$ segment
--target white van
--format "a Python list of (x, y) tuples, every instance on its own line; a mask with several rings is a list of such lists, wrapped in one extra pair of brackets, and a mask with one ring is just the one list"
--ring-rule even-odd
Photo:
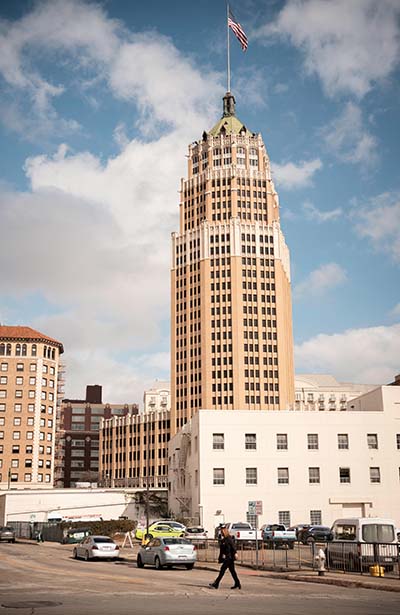
[(354, 570), (360, 570), (375, 564), (383, 565), (387, 570), (391, 570), (399, 558), (396, 525), (393, 520), (380, 518), (344, 518), (335, 520), (331, 529), (331, 540), (328, 544), (327, 551), (328, 564), (332, 567), (337, 567)]

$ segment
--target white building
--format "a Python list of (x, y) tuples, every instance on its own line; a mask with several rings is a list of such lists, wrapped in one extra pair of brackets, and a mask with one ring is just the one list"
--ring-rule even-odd
[(72, 521), (82, 518), (96, 520), (100, 517), (105, 520), (116, 519), (123, 516), (132, 519), (137, 519), (141, 513), (141, 508), (136, 500), (135, 495), (140, 490), (130, 489), (76, 489), (72, 488), (64, 489), (16, 490), (11, 490), (0, 492), (0, 525), (10, 524), (14, 521), (45, 522), (56, 517), (68, 519)]
[(329, 525), (337, 518), (345, 516), (380, 516), (394, 518), (400, 526), (400, 386), (381, 386), (349, 402), (345, 412), (275, 411), (232, 411), (200, 410), (169, 443), (169, 508), (177, 514), (182, 514), (204, 525), (209, 532), (221, 521), (246, 521), (248, 501), (261, 500), (263, 504), (263, 513), (258, 520), (260, 525), (267, 522), (279, 522), (290, 524), (309, 522)]
[(294, 410), (312, 410), (327, 411), (346, 410), (348, 402), (357, 397), (379, 386), (378, 384), (358, 384), (338, 382), (332, 375), (324, 374), (297, 374), (295, 377), (295, 399)]
[(155, 381), (154, 385), (149, 389), (144, 392), (143, 403), (144, 401), (144, 412), (167, 411), (171, 411), (170, 384), (168, 381)]

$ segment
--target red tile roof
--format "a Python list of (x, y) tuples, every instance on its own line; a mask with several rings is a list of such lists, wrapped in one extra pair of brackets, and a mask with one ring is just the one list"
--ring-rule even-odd
[(50, 337), (35, 330), (30, 327), (22, 326), (6, 326), (0, 325), (0, 340), (11, 340), (11, 339), (23, 341), (30, 340), (39, 340), (45, 342), (51, 343), (57, 345), (60, 349), (61, 354), (64, 351), (62, 343)]

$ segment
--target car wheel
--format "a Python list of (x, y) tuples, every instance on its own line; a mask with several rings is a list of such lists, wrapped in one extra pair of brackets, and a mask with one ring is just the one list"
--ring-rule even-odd
[(194, 566), (194, 564), (192, 563), (190, 564), (186, 564), (186, 569), (188, 570), (192, 570)]
[(137, 559), (137, 567), (140, 568), (144, 568), (144, 564), (142, 559), (140, 555), (141, 554), (138, 554)]
[(73, 557), (74, 559), (78, 559), (78, 556), (76, 548), (74, 548), (73, 551)]
[(89, 561), (89, 552), (87, 551), (85, 551), (84, 558), (85, 561)]
[(162, 568), (161, 562), (158, 556), (155, 559), (155, 567), (157, 570), (161, 570)]

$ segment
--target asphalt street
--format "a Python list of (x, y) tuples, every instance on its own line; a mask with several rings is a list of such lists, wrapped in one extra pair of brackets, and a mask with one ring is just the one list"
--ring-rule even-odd
[(151, 568), (137, 569), (133, 558), (124, 558), (119, 562), (94, 561), (88, 562), (72, 560), (72, 546), (30, 543), (0, 544), (0, 614), (71, 615), (90, 614), (103, 615), (119, 615), (139, 613), (144, 615), (163, 614), (196, 614), (213, 613), (235, 615), (252, 614), (275, 615), (327, 615), (332, 614), (351, 615), (399, 615), (400, 594), (375, 590), (319, 585), (260, 577), (253, 570), (237, 567), (243, 588), (239, 591), (230, 589), (231, 579), (228, 572), (218, 590), (209, 589), (207, 584), (215, 578), (215, 572), (197, 568), (191, 571), (178, 569), (157, 571)]

